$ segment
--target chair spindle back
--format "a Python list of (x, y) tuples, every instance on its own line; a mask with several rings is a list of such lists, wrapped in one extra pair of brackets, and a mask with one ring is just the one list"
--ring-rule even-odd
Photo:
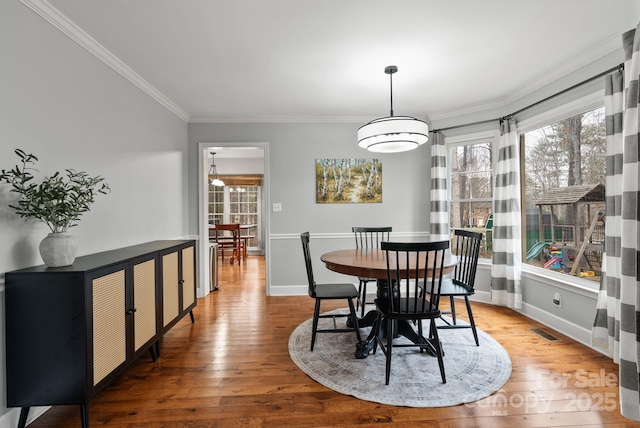
[(482, 239), (482, 233), (474, 232), (466, 230), (456, 229), (454, 233), (453, 244), (453, 250), (460, 260), (460, 262), (455, 268), (452, 280), (455, 284), (460, 285), (466, 288), (470, 291), (474, 291), (474, 285), (479, 255)]
[(310, 297), (314, 298), (316, 297), (315, 288), (315, 284), (312, 265), (312, 261), (310, 252), (309, 243), (310, 237), (309, 232), (305, 232), (301, 234), (301, 239), (307, 275), (308, 281), (308, 293)]
[(389, 297), (390, 313), (410, 319), (414, 316), (439, 310), (440, 289), (446, 250), (449, 248), (449, 241), (407, 243), (393, 242), (382, 242), (381, 247), (386, 253), (388, 277), (387, 282)]
[(392, 227), (352, 227), (352, 230), (355, 236), (356, 248), (361, 249), (375, 249), (380, 248), (380, 243), (383, 241), (388, 241)]

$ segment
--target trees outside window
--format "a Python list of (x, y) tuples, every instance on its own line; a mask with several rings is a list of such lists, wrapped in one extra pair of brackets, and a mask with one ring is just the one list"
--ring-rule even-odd
[(452, 230), (463, 228), (470, 229), (485, 233), (485, 241), (481, 251), (481, 257), (490, 257), (491, 249), (491, 224), (492, 206), (493, 172), (492, 139), (486, 140), (477, 140), (449, 146), (449, 160), (448, 160), (450, 179), (450, 226)]
[[(603, 226), (595, 217), (604, 207), (604, 195), (599, 202), (599, 193), (588, 190), (605, 183), (606, 140), (604, 107), (600, 107), (559, 121), (525, 133), (521, 135), (521, 152), (523, 156), (523, 206), (526, 210), (523, 227), (526, 245), (524, 262), (548, 269), (569, 273), (583, 242), (587, 239), (590, 250), (578, 260), (581, 264), (579, 273), (586, 277), (598, 281), (602, 252), (593, 250), (602, 238), (594, 236)], [(588, 230), (593, 222), (593, 232), (589, 235)], [(540, 223), (545, 230), (540, 232)], [(552, 232), (551, 224), (556, 226)]]

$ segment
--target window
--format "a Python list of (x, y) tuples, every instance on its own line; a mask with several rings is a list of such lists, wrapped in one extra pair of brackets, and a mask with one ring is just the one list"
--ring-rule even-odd
[(523, 222), (524, 262), (539, 267), (599, 281), (604, 237), (604, 225), (603, 221), (606, 148), (604, 107), (600, 107), (521, 134), (521, 151), (523, 158), (523, 205), (526, 209)]
[(469, 141), (455, 145), (449, 146), (449, 155), (450, 193), (450, 226), (452, 230), (463, 228), (481, 232), (485, 235), (480, 257), (490, 257), (491, 251), (492, 205), (493, 175), (492, 139)]
[(208, 216), (209, 224), (214, 224), (223, 223), (224, 207), (224, 187), (216, 186), (209, 184), (208, 201)]
[[(229, 222), (234, 223), (258, 225), (259, 203), (259, 186), (231, 186), (229, 189)], [(254, 236), (248, 242), (248, 247), (257, 247), (258, 243), (257, 236), (255, 232), (257, 225), (249, 230), (247, 234)]]
[[(228, 184), (223, 187), (209, 185), (209, 204), (208, 215), (210, 224), (223, 223), (239, 223), (245, 225), (256, 225), (243, 231), (242, 234), (253, 236), (248, 241), (248, 248), (259, 248), (259, 236), (261, 189), (260, 185), (260, 180), (250, 180), (230, 179), (226, 177), (222, 177), (224, 182)], [(234, 184), (238, 182), (242, 184)]]

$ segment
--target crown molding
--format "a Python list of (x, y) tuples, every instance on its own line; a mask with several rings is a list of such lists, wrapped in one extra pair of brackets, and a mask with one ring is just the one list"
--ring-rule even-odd
[(495, 99), (489, 102), (473, 105), (463, 109), (457, 109), (438, 112), (429, 114), (429, 119), (431, 122), (435, 122), (464, 116), (476, 113), (483, 112), (490, 110), (504, 108), (507, 104), (501, 99)]
[[(21, 0), (21, 2), (88, 51), (106, 64), (185, 122), (190, 123), (340, 123), (366, 123), (372, 118), (354, 117), (267, 117), (222, 118), (193, 118), (114, 55), (54, 7), (47, 0)], [(446, 120), (495, 109), (507, 109), (517, 101), (591, 63), (621, 48), (620, 36), (617, 35), (578, 56), (564, 63), (559, 67), (517, 90), (508, 96), (491, 100), (485, 103), (473, 105), (463, 109), (450, 110), (430, 113), (428, 118), (430, 122)]]
[(433, 121), (439, 121), (458, 117), (494, 109), (503, 109), (507, 115), (506, 109), (507, 109), (519, 100), (552, 83), (601, 58), (618, 50), (622, 49), (620, 35), (617, 35), (576, 57), (571, 60), (567, 61), (561, 66), (522, 87), (511, 94), (503, 98), (495, 99), (486, 103), (479, 104), (462, 109), (437, 112), (429, 115), (429, 118)]
[(189, 115), (139, 75), (83, 30), (70, 20), (58, 10), (45, 0), (21, 0), (21, 2), (39, 15), (78, 44), (110, 67), (132, 83), (156, 101), (162, 105), (185, 122), (189, 122)]
[(190, 118), (188, 122), (191, 123), (210, 123), (214, 124), (235, 123), (330, 123), (365, 124), (373, 119), (370, 117), (335, 117), (315, 116), (311, 117), (297, 116), (265, 116), (263, 117), (244, 117), (240, 118), (236, 117), (222, 118), (224, 117), (210, 118)]
[(509, 105), (522, 98), (560, 79), (601, 58), (622, 48), (621, 35), (616, 35), (571, 60), (566, 62), (561, 66), (544, 75), (536, 80), (524, 86), (509, 96), (505, 98), (505, 105)]

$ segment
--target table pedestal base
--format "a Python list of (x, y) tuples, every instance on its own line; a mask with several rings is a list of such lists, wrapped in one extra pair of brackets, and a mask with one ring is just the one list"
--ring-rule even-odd
[[(436, 356), (436, 349), (434, 345), (435, 339), (426, 338), (418, 334), (411, 325), (410, 321), (398, 320), (397, 325), (395, 338), (402, 336), (408, 339), (413, 343), (417, 345), (425, 345), (420, 348), (426, 350), (431, 356)], [(376, 329), (375, 321), (374, 321), (371, 332), (368, 337), (364, 340), (359, 341), (356, 345), (355, 358), (358, 359), (366, 359), (372, 350), (376, 339), (375, 335)], [(386, 323), (384, 319), (380, 334), (383, 338), (386, 337)]]
[[(373, 349), (375, 341), (375, 337), (377, 318), (377, 311), (369, 311), (364, 317), (358, 320), (359, 327), (364, 327), (371, 326), (372, 328), (368, 337), (364, 340), (359, 341), (356, 345), (355, 355), (356, 359), (366, 359)], [(395, 327), (396, 335), (394, 335), (394, 339), (400, 336), (404, 336), (416, 345), (425, 345), (420, 349), (423, 349), (433, 356), (436, 356), (436, 349), (433, 343), (435, 339), (426, 338), (418, 334), (412, 326), (410, 321), (398, 320)], [(389, 298), (386, 284), (386, 280), (378, 280), (377, 298)], [(380, 333), (382, 337), (386, 337), (386, 322), (383, 318), (383, 322)], [(347, 319), (347, 326), (352, 327), (351, 319)]]

